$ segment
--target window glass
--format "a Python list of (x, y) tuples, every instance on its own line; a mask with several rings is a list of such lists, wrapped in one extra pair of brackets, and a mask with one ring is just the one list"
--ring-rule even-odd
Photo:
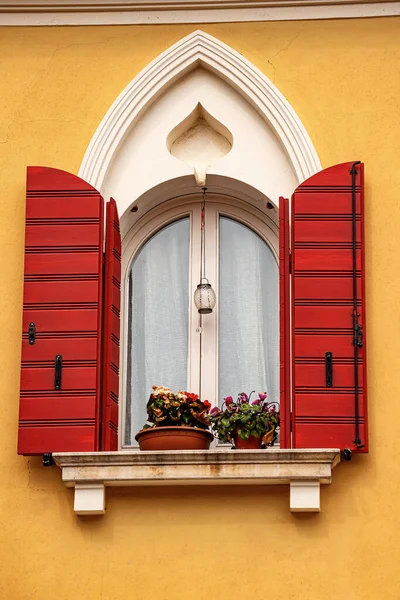
[(146, 404), (153, 385), (164, 385), (175, 391), (187, 388), (188, 330), (190, 218), (186, 217), (163, 228), (146, 243), (135, 256), (130, 272), (129, 283), (128, 363), (128, 376), (125, 439), (125, 444), (135, 444), (134, 436), (142, 427), (146, 421)]
[(219, 228), (219, 371), (218, 383), (220, 403), (227, 395), (235, 397), (241, 392), (267, 392), (270, 401), (279, 401), (279, 320), (278, 267), (277, 262), (269, 246), (253, 231), (246, 226), (230, 218), (220, 217)]

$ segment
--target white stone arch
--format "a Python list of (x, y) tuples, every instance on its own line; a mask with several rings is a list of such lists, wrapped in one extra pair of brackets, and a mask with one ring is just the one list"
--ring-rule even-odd
[(93, 137), (84, 156), (78, 175), (101, 191), (107, 173), (114, 158), (129, 131), (135, 126), (146, 111), (170, 86), (193, 70), (200, 66), (215, 74), (237, 91), (257, 112), (268, 125), (272, 128), (288, 156), (298, 182), (303, 181), (321, 169), (321, 165), (313, 144), (299, 118), (286, 99), (266, 76), (239, 53), (210, 35), (198, 30), (185, 37), (160, 55), (138, 74), (116, 99), (102, 120)]

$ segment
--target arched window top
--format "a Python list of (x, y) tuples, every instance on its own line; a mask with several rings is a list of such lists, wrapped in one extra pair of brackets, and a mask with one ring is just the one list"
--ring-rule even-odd
[[(184, 77), (196, 70), (211, 74), (233, 91), (238, 89), (238, 98), (248, 105), (259, 116), (258, 139), (264, 125), (271, 131), (272, 136), (279, 140), (284, 153), (288, 158), (288, 167), (282, 174), (279, 194), (289, 193), (294, 187), (289, 190), (284, 182), (292, 185), (290, 174), (293, 173), (296, 184), (320, 170), (321, 166), (315, 149), (300, 119), (288, 101), (265, 75), (240, 53), (207, 33), (197, 30), (180, 40), (160, 55), (141, 71), (126, 87), (116, 99), (104, 117), (91, 141), (83, 159), (79, 175), (106, 194), (123, 147), (129, 148), (131, 135), (138, 135), (143, 139), (142, 116), (163, 97), (167, 97), (171, 91), (178, 90)], [(194, 103), (186, 89), (181, 97), (190, 101), (182, 113), (182, 118), (186, 117), (202, 99), (197, 96)], [(132, 201), (132, 177), (128, 204), (119, 200), (119, 211), (121, 216)], [(154, 170), (153, 181), (146, 182), (146, 191), (155, 185), (158, 171)], [(225, 171), (221, 174), (240, 179), (237, 173)], [(216, 94), (223, 114), (225, 107), (221, 96)], [(139, 171), (136, 164), (136, 178), (146, 179), (145, 175)], [(161, 117), (163, 123), (168, 119), (170, 112), (165, 110)], [(235, 114), (238, 121), (243, 120), (239, 109)], [(239, 160), (246, 158), (248, 150), (244, 150)], [(268, 161), (268, 153), (264, 155), (264, 168)], [(209, 110), (209, 101), (202, 104)], [(180, 118), (168, 130), (180, 123)], [(171, 179), (169, 174), (162, 181)], [(206, 100), (209, 95), (206, 89)], [(116, 194), (115, 188), (111, 193)]]

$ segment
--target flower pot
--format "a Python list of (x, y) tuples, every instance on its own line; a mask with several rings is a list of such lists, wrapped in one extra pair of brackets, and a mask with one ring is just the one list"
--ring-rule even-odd
[(238, 449), (250, 450), (257, 449), (261, 449), (262, 437), (255, 437), (251, 435), (247, 440), (242, 440), (238, 434), (234, 433), (232, 436), (234, 443), (235, 448)]
[(193, 427), (175, 426), (162, 426), (142, 430), (134, 437), (139, 444), (140, 450), (146, 451), (167, 450), (205, 450), (209, 449), (210, 444), (213, 439), (213, 434), (207, 430)]
[(255, 449), (261, 449), (262, 442), (266, 445), (270, 444), (274, 437), (275, 429), (268, 430), (263, 436), (259, 437), (250, 436), (247, 440), (242, 440), (238, 433), (233, 433), (232, 438), (236, 449), (244, 449), (248, 450)]

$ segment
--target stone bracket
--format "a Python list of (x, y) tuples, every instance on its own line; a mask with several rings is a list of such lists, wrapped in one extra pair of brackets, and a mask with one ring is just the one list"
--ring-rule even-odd
[(74, 506), (74, 512), (78, 515), (97, 515), (105, 513), (105, 485), (101, 482), (96, 483), (75, 483)]
[(290, 508), (291, 512), (320, 512), (320, 482), (317, 480), (311, 480), (309, 481), (290, 481)]
[(112, 486), (194, 485), (277, 485), (288, 484), (290, 488), (290, 511), (295, 512), (320, 512), (320, 484), (331, 484), (332, 469), (340, 462), (340, 449), (272, 450), (233, 451), (226, 449), (205, 451), (175, 451), (141, 452), (137, 450), (126, 450), (115, 452), (71, 453), (53, 453), (54, 462), (62, 469), (62, 478), (66, 486), (75, 488), (74, 512), (78, 515), (97, 515), (105, 513), (105, 487)]

